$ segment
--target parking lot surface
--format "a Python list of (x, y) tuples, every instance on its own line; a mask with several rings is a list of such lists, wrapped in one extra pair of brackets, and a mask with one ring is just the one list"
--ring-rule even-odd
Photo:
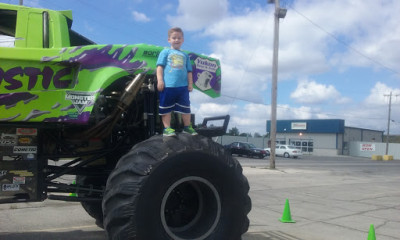
[[(276, 158), (276, 169), (269, 169), (269, 159), (238, 158), (250, 183), (250, 195), (253, 206), (249, 215), (250, 223), (249, 231), (243, 236), (243, 240), (347, 240), (368, 239), (370, 225), (373, 224), (377, 240), (389, 240), (400, 239), (400, 161), (374, 161), (365, 158), (303, 156), (297, 159)], [(46, 201), (42, 203), (29, 203), (0, 205), (0, 239), (15, 240), (52, 240), (57, 239), (102, 240), (106, 239), (104, 231), (96, 226), (93, 219), (85, 213), (79, 203), (69, 203), (53, 201)], [(282, 223), (277, 219), (282, 218), (287, 198), (289, 202), (291, 217), (296, 223)]]
[[(374, 161), (365, 158), (304, 156), (298, 159), (276, 158), (276, 170), (269, 169), (269, 159), (259, 160), (240, 158), (245, 174), (249, 180), (251, 188), (250, 195), (253, 202), (253, 208), (250, 214), (251, 226), (244, 239), (311, 240), (331, 240), (338, 239), (345, 240), (368, 239), (371, 223), (374, 227), (376, 239), (383, 240), (389, 240), (400, 239), (400, 193), (399, 189), (400, 177), (400, 161)], [(297, 223), (282, 223), (277, 219), (282, 218), (286, 199), (288, 199), (290, 204), (291, 217)]]

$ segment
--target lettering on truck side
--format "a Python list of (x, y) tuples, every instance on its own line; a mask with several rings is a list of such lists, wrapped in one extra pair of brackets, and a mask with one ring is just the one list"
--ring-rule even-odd
[[(58, 70), (55, 72), (51, 67), (45, 66), (42, 71), (38, 68), (32, 67), (24, 67), (26, 68), (19, 67), (15, 67), (5, 71), (0, 67), (0, 89), (3, 88), (7, 90), (26, 90), (24, 89), (31, 90), (37, 85), (38, 79), (41, 79), (42, 85), (43, 90), (47, 90), (52, 82), (55, 88), (60, 89), (64, 89), (69, 87), (72, 82), (72, 79), (62, 79), (63, 77), (71, 75), (72, 69), (68, 67)], [(28, 81), (23, 81), (15, 78), (17, 77), (21, 78), (24, 77), (28, 77)]]

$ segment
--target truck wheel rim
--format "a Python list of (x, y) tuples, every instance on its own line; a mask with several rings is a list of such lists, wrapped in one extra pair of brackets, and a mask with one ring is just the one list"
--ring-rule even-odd
[(164, 195), (161, 206), (161, 221), (164, 229), (171, 238), (175, 240), (201, 240), (207, 238), (215, 229), (221, 216), (221, 204), (218, 192), (212, 183), (203, 178), (195, 176), (189, 176), (179, 180), (170, 186)]

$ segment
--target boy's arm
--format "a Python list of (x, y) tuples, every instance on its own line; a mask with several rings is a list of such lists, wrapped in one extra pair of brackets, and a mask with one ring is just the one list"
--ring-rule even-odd
[(157, 80), (157, 88), (159, 92), (160, 90), (160, 92), (164, 90), (164, 85), (165, 87), (164, 83), (163, 74), (164, 70), (163, 66), (159, 65), (158, 65), (156, 70)]
[(193, 77), (192, 72), (188, 72), (187, 76), (188, 80), (188, 89), (190, 93), (193, 89)]
[(190, 93), (193, 89), (193, 82), (192, 67), (189, 55), (186, 53), (184, 53), (186, 57), (186, 64), (185, 62), (186, 66), (187, 73), (188, 85), (188, 89)]

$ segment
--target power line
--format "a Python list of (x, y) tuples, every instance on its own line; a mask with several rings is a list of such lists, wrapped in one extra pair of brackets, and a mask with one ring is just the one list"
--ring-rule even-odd
[(376, 64), (396, 74), (400, 75), (400, 73), (397, 71), (374, 59), (366, 55), (357, 49), (351, 46), (347, 43), (343, 41), (330, 32), (326, 30), (321, 26), (313, 21), (309, 18), (297, 10), (291, 5), (288, 5), (289, 8), (308, 21), (317, 28), (335, 40), (349, 49), (363, 57)]
[[(278, 105), (277, 108), (282, 109), (294, 111), (299, 112), (312, 114), (317, 115), (323, 115), (335, 117), (340, 118), (359, 118), (359, 116), (358, 115), (350, 114), (340, 114), (342, 115), (336, 114), (323, 112), (317, 111), (302, 110), (297, 108), (282, 106), (283, 105)], [(259, 104), (267, 107), (271, 105), (261, 102), (253, 101), (248, 99), (230, 96), (225, 94), (221, 94), (222, 97), (232, 98), (251, 103), (258, 104)], [(386, 118), (379, 118), (369, 117), (367, 118), (363, 118), (361, 119), (370, 120), (383, 120)]]

